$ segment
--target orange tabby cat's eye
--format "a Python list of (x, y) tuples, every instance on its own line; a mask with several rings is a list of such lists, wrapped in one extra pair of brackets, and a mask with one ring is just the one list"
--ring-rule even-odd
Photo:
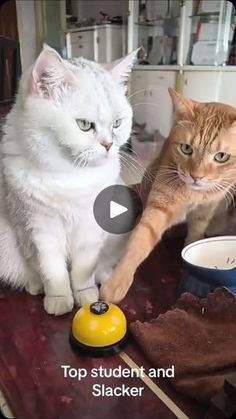
[(214, 159), (217, 163), (223, 163), (227, 162), (230, 158), (230, 155), (226, 153), (222, 152), (217, 152), (219, 153), (215, 154)]
[(180, 145), (180, 149), (182, 153), (189, 156), (193, 154), (193, 149), (189, 144), (183, 143), (181, 144)]

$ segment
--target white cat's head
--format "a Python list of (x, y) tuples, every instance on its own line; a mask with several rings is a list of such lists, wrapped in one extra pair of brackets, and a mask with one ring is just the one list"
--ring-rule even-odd
[(57, 144), (68, 158), (91, 165), (100, 165), (108, 158), (113, 158), (117, 156), (119, 147), (127, 141), (130, 135), (132, 120), (132, 110), (125, 95), (125, 84), (136, 56), (136, 52), (130, 54), (124, 58), (106, 68), (100, 65), (82, 58), (67, 60), (62, 59), (57, 52), (50, 47), (46, 47), (40, 54), (30, 72), (22, 83), (24, 107), (33, 128), (42, 132)]

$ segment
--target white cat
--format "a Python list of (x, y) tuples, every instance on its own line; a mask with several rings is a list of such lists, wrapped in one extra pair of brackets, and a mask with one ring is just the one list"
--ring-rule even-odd
[[(22, 77), (16, 103), (8, 116), (4, 130), (5, 134), (1, 143), (0, 164), (0, 279), (16, 287), (24, 287), (32, 294), (45, 293), (44, 306), (48, 313), (57, 315), (69, 312), (75, 303), (80, 305), (97, 300), (99, 296), (95, 281), (94, 270), (100, 251), (108, 235), (97, 224), (93, 215), (93, 204), (96, 197), (101, 190), (110, 185), (119, 183), (120, 164), (118, 151), (120, 146), (126, 142), (130, 135), (132, 119), (132, 110), (125, 96), (125, 82), (137, 53), (132, 53), (112, 66), (109, 71), (97, 64), (81, 58), (68, 61), (62, 59), (51, 47), (45, 47), (31, 69)], [(68, 273), (68, 263), (71, 268)]]

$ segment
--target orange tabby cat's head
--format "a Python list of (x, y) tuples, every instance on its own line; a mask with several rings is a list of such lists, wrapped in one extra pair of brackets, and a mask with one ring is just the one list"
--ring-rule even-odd
[(174, 106), (175, 122), (172, 130), (170, 134), (170, 144), (171, 160), (177, 165), (178, 175), (186, 184), (191, 190), (206, 190), (214, 192), (219, 192), (228, 189), (229, 186), (236, 183), (236, 108), (226, 105), (218, 103), (201, 103), (193, 101), (184, 97), (172, 89), (169, 90)]

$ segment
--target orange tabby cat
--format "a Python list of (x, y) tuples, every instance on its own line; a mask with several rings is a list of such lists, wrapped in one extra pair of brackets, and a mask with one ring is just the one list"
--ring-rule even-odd
[(101, 287), (101, 298), (108, 301), (119, 302), (126, 294), (133, 281), (136, 269), (149, 254), (161, 238), (163, 233), (172, 225), (177, 223), (188, 216), (188, 234), (186, 242), (191, 242), (202, 238), (218, 204), (233, 189), (236, 182), (236, 108), (218, 103), (199, 103), (186, 98), (170, 88), (169, 90), (174, 106), (175, 122), (171, 131), (160, 158), (151, 166), (151, 172), (154, 176), (143, 215), (139, 223), (133, 231), (128, 242), (126, 252), (109, 280)]

